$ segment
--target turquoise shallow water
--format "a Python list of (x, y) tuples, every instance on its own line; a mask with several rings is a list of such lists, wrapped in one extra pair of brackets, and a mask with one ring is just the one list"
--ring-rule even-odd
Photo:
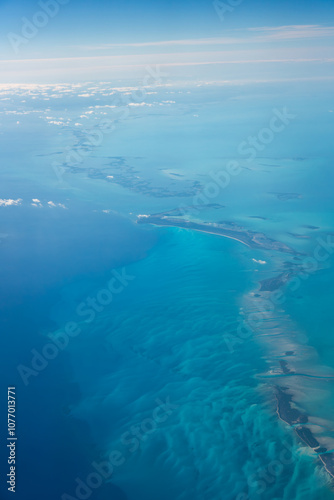
[[(122, 454), (125, 462), (115, 468), (111, 481), (122, 489), (129, 498), (166, 498), (287, 499), (333, 498), (326, 486), (328, 479), (306, 448), (300, 448), (292, 432), (276, 418), (273, 387), (258, 377), (266, 371), (265, 353), (253, 337), (239, 344), (234, 353), (229, 352), (223, 334), (235, 329), (243, 294), (251, 289), (253, 277), (243, 265), (252, 252), (246, 249), (240, 258), (238, 243), (213, 236), (181, 230), (158, 230), (159, 242), (144, 261), (126, 267), (128, 274), (135, 277), (113, 303), (100, 314), (79, 339), (70, 346), (71, 364), (82, 395), (80, 402), (72, 407), (71, 414), (88, 422), (99, 452), (96, 461), (103, 461), (113, 449)], [(166, 397), (175, 406), (166, 420), (153, 426), (149, 421), (157, 405), (156, 400), (166, 401)], [(96, 362), (104, 375), (91, 380), (90, 374)], [(133, 436), (138, 425), (140, 438)], [(82, 471), (82, 479), (90, 472)]]
[[(137, 215), (160, 212), (195, 203), (194, 181), (205, 187), (211, 171), (220, 171), (231, 158), (239, 160), (243, 171), (210, 202), (222, 204), (224, 208), (202, 207), (196, 217), (205, 222), (232, 221), (249, 230), (262, 232), (305, 254), (313, 253), (317, 237), (332, 232), (332, 166), (328, 149), (331, 119), (326, 100), (318, 98), (305, 109), (305, 97), (291, 87), (277, 101), (277, 89), (174, 89), (166, 88), (146, 99), (152, 106), (136, 108), (76, 169), (66, 168), (60, 180), (51, 164), (82, 138), (79, 129), (69, 119), (94, 108), (88, 128), (99, 122), (100, 105), (110, 105), (110, 98), (95, 93), (83, 103), (74, 91), (69, 99), (44, 102), (39, 89), (8, 93), (11, 101), (2, 103), (1, 121), (8, 127), (1, 140), (4, 161), (3, 198), (22, 199), (20, 206), (1, 207), (0, 247), (3, 324), (3, 352), (8, 353), (2, 367), (5, 385), (17, 383), (20, 399), (22, 480), (18, 495), (25, 500), (24, 486), (38, 498), (59, 499), (65, 493), (77, 499), (78, 480), (90, 498), (124, 500), (140, 499), (257, 500), (330, 500), (333, 496), (330, 482), (314, 452), (299, 440), (291, 427), (278, 419), (274, 385), (285, 384), (294, 396), (295, 405), (309, 414), (313, 432), (328, 446), (333, 438), (333, 382), (314, 378), (332, 371), (332, 260), (328, 261), (295, 292), (285, 291), (286, 301), (262, 322), (259, 329), (242, 339), (238, 328), (249, 312), (263, 307), (255, 295), (259, 281), (281, 272), (294, 257), (269, 251), (253, 250), (233, 240), (187, 230), (134, 225)], [(273, 141), (251, 165), (237, 155), (238, 143), (267, 124), (273, 108), (287, 106), (298, 116), (294, 125)], [(25, 387), (16, 369), (19, 363), (29, 364), (33, 347), (40, 352), (53, 333), (63, 330), (68, 321), (76, 321), (82, 332)], [(120, 293), (114, 293), (110, 305), (105, 290), (114, 270), (123, 272), (131, 277)], [(295, 352), (287, 361), (304, 376), (283, 376), (279, 364), (286, 349)], [(88, 297), (108, 302), (93, 312), (94, 319), (86, 324)], [(102, 483), (88, 494), (87, 480), (98, 468)], [(113, 450), (114, 474), (101, 466)], [(19, 117), (5, 113), (19, 104), (25, 112)], [(78, 315), (77, 307), (85, 301), (86, 314)], [(298, 194), (284, 201), (277, 193)], [(106, 180), (108, 174), (117, 176), (118, 181)], [(40, 109), (32, 118), (32, 106)], [(36, 198), (41, 206), (30, 206)], [(62, 126), (49, 122), (63, 120)]]
[[(333, 374), (334, 367), (333, 350), (333, 316), (332, 312), (333, 294), (332, 288), (333, 276), (333, 265), (328, 268), (320, 271), (314, 275), (312, 279), (303, 283), (297, 293), (290, 293), (287, 311), (294, 317), (301, 329), (305, 332), (308, 345), (312, 346), (315, 350), (314, 363), (305, 363), (306, 373), (312, 371), (312, 365), (318, 366), (317, 374)], [(330, 449), (334, 449), (334, 435), (332, 422), (334, 397), (333, 387), (334, 379), (320, 380), (309, 379), (303, 384), (299, 399), (308, 412), (312, 417), (312, 421), (315, 425), (314, 429), (321, 439), (327, 442)], [(305, 306), (310, 313), (305, 315)]]

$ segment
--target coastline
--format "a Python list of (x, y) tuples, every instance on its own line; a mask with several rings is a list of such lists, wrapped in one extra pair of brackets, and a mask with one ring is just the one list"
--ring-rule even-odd
[[(262, 233), (255, 233), (239, 227), (231, 229), (227, 228), (228, 224), (233, 225), (233, 223), (227, 222), (219, 224), (193, 222), (182, 219), (171, 218), (166, 215), (174, 211), (161, 214), (142, 216), (138, 218), (137, 223), (142, 224), (149, 224), (162, 227), (178, 227), (225, 237), (239, 242), (250, 248), (266, 250), (275, 250), (284, 254), (288, 253), (296, 256), (304, 255), (281, 243), (271, 239)], [(276, 412), (279, 419), (289, 425), (303, 443), (313, 450), (331, 479), (334, 479), (334, 452), (319, 443), (311, 429), (307, 425), (311, 425), (308, 414), (295, 408), (293, 395), (289, 393), (290, 387), (275, 384), (274, 389), (277, 406)], [(272, 277), (257, 281), (258, 287), (251, 298), (252, 304), (251, 309), (261, 312), (261, 307), (257, 307), (256, 300), (270, 299), (270, 295), (284, 286), (301, 271), (299, 264), (281, 262), (283, 270), (274, 272)], [(284, 359), (279, 359), (278, 364), (282, 376), (299, 376)], [(289, 351), (281, 352), (280, 356), (289, 355)], [(280, 341), (282, 341), (282, 334), (284, 330), (280, 330)], [(285, 266), (289, 268), (284, 270)]]
[(333, 480), (334, 478), (334, 453), (321, 445), (315, 437), (312, 431), (306, 426), (309, 421), (308, 415), (295, 408), (292, 408), (293, 400), (292, 395), (285, 391), (288, 390), (282, 386), (277, 386), (276, 388), (277, 412), (279, 419), (290, 425), (302, 441), (317, 454), (324, 467)]
[(293, 255), (299, 255), (301, 254), (287, 245), (271, 238), (267, 237), (264, 233), (251, 231), (241, 227), (229, 221), (223, 221), (219, 223), (197, 222), (193, 222), (188, 220), (169, 217), (168, 215), (171, 211), (160, 214), (146, 215), (139, 216), (136, 222), (138, 224), (149, 224), (159, 226), (179, 227), (181, 228), (195, 230), (206, 233), (213, 234), (233, 239), (242, 243), (251, 248), (272, 250)]

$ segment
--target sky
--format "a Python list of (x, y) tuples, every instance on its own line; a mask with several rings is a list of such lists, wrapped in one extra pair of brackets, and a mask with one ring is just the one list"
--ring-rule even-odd
[(2, 83), (50, 83), (123, 79), (140, 79), (145, 77), (147, 66), (154, 68), (159, 67), (171, 80), (210, 81), (272, 80), (313, 78), (332, 79), (334, 55), (333, 47), (334, 33), (334, 1), (258, 0), (221, 0), (147, 1), (120, 0), (116, 1), (70, 0), (0, 0), (0, 70)]

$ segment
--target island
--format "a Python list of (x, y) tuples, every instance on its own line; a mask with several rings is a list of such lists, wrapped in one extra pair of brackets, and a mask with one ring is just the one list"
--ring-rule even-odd
[(137, 224), (151, 224), (161, 226), (178, 227), (217, 235), (235, 240), (251, 248), (258, 249), (274, 250), (275, 251), (297, 255), (298, 253), (294, 249), (283, 243), (267, 237), (264, 233), (248, 230), (228, 221), (222, 221), (218, 223), (204, 222), (196, 222), (184, 219), (169, 216), (174, 210), (150, 215), (138, 215)]

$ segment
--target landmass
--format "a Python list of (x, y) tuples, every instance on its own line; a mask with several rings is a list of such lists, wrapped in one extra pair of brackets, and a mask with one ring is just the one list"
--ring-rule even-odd
[(292, 407), (293, 400), (291, 395), (288, 393), (286, 388), (277, 386), (276, 388), (277, 410), (279, 418), (291, 426), (293, 426), (296, 433), (303, 442), (308, 446), (313, 449), (318, 456), (323, 465), (331, 477), (334, 478), (334, 453), (329, 451), (317, 441), (309, 427), (305, 425), (309, 422), (307, 414), (304, 413), (297, 409)]
[(268, 220), (268, 218), (261, 216), (248, 216), (248, 218), (251, 218), (263, 220)]
[(220, 204), (216, 204), (212, 203), (214, 204), (198, 205), (189, 205), (181, 206), (179, 207), (165, 212), (154, 214), (155, 217), (164, 217), (173, 216), (177, 217), (178, 216), (183, 216), (192, 212), (197, 213), (204, 209), (210, 208), (212, 209), (216, 209), (216, 210), (225, 208), (225, 206)]
[(274, 195), (280, 200), (283, 201), (287, 201), (293, 199), (297, 199), (302, 198), (302, 195), (297, 193), (285, 193), (273, 192), (268, 193)]
[(286, 284), (294, 274), (291, 270), (287, 272), (283, 272), (277, 276), (260, 281), (260, 291), (265, 291), (272, 292), (278, 289), (282, 286)]
[(306, 235), (302, 235), (297, 233), (288, 232), (287, 234), (295, 238), (300, 239), (310, 239), (310, 236)]
[(313, 230), (317, 230), (321, 228), (320, 227), (311, 225), (304, 225), (301, 227)]
[(228, 221), (222, 221), (218, 223), (200, 222), (193, 222), (188, 220), (169, 217), (172, 211), (150, 215), (142, 215), (138, 217), (137, 222), (139, 224), (151, 224), (161, 226), (179, 227), (217, 235), (236, 240), (245, 245), (251, 248), (273, 250), (285, 253), (298, 254), (295, 250), (285, 244), (267, 237), (264, 233), (251, 231), (236, 225), (235, 223)]
[[(73, 157), (70, 161), (64, 161), (58, 165), (64, 168), (70, 173), (75, 174), (84, 174), (89, 178), (102, 180), (106, 182), (115, 184), (134, 192), (143, 194), (147, 196), (158, 198), (193, 197), (202, 191), (204, 187), (198, 180), (192, 180), (180, 179), (176, 181), (171, 178), (166, 181), (166, 177), (159, 185), (159, 179), (155, 182), (147, 178), (144, 172), (141, 171), (129, 164), (132, 158), (128, 159), (124, 157), (107, 157), (108, 163), (98, 167), (85, 167), (81, 166), (80, 155), (89, 155), (92, 147), (82, 142), (84, 136), (77, 130), (75, 135), (79, 141), (72, 147)], [(132, 160), (140, 160), (140, 157), (136, 157)], [(91, 154), (90, 158), (95, 158)], [(80, 150), (80, 154), (76, 151)]]
[[(185, 215), (186, 211), (200, 208), (194, 205), (182, 208), (177, 208), (162, 213), (138, 216), (136, 224), (149, 224), (168, 227), (178, 227), (217, 235), (233, 239), (251, 248), (273, 250), (294, 255), (294, 260), (300, 260), (296, 255), (303, 255), (283, 243), (267, 237), (264, 233), (251, 231), (244, 228), (231, 221), (221, 221), (217, 223), (203, 222), (196, 222), (176, 217)], [(334, 479), (334, 453), (320, 444), (309, 427), (309, 419), (307, 414), (294, 406), (293, 398), (286, 387), (276, 386), (275, 391), (277, 403), (277, 413), (279, 418), (291, 426), (301, 440), (315, 452), (330, 476)], [(300, 265), (290, 262), (283, 262), (285, 270), (276, 276), (260, 281), (260, 292), (272, 292), (278, 289), (288, 282), (300, 269)], [(282, 374), (286, 376), (294, 376), (295, 372), (289, 368), (287, 361), (279, 360)], [(301, 196), (296, 194), (287, 194), (283, 195), (276, 193), (282, 199), (289, 199)], [(293, 356), (295, 351), (286, 351), (286, 356)], [(222, 208), (224, 207), (212, 205), (211, 208)], [(252, 216), (257, 219), (261, 216)], [(261, 296), (257, 292), (256, 297)]]

